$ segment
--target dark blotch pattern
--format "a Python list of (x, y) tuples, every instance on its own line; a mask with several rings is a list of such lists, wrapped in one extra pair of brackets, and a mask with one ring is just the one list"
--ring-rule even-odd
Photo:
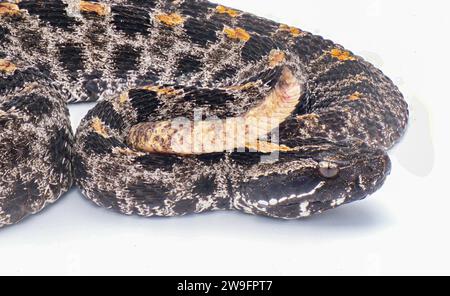
[(222, 14), (216, 13), (211, 16), (211, 21), (213, 21), (215, 23), (219, 23), (229, 27), (233, 27), (234, 25), (234, 19), (232, 18), (227, 14)]
[(84, 69), (83, 60), (83, 53), (82, 44), (72, 43), (67, 43), (59, 45), (59, 60), (66, 70), (71, 74), (69, 75), (76, 79), (78, 71), (82, 71)]
[(254, 15), (248, 14), (244, 14), (239, 17), (238, 22), (238, 26), (245, 29), (246, 31), (251, 32), (257, 33), (261, 35), (266, 35), (266, 36), (271, 34), (277, 30), (279, 26), (277, 23), (269, 20), (256, 17)]
[(128, 35), (134, 35), (139, 33), (147, 36), (150, 34), (149, 30), (152, 26), (152, 24), (149, 13), (145, 9), (141, 9), (137, 7), (133, 6), (112, 6), (111, 10), (113, 15), (113, 22), (117, 29), (123, 32)]
[(331, 50), (335, 46), (333, 42), (328, 40), (323, 39), (322, 37), (310, 34), (308, 34), (305, 36), (297, 39), (295, 47), (299, 58), (304, 62), (307, 63), (321, 55), (326, 51)]
[(308, 88), (307, 88), (300, 98), (300, 103), (296, 108), (296, 109), (293, 114), (294, 115), (303, 115), (308, 114), (311, 107), (312, 97), (311, 90)]
[(129, 0), (129, 2), (139, 7), (143, 7), (152, 9), (155, 8), (159, 1), (157, 0)]
[(5, 115), (4, 115), (0, 117), (0, 131), (1, 133), (1, 129), (6, 127), (10, 122), (12, 122), (13, 117)]
[(239, 69), (233, 66), (226, 66), (226, 67), (214, 74), (213, 79), (215, 81), (221, 81), (235, 77)]
[(199, 72), (200, 71), (202, 67), (202, 63), (201, 58), (196, 57), (192, 55), (187, 55), (183, 57), (178, 61), (176, 76), (187, 75), (193, 73)]
[(248, 166), (258, 165), (261, 161), (261, 157), (265, 155), (260, 153), (246, 152), (234, 152), (229, 155), (230, 159), (239, 165)]
[(347, 99), (356, 92), (358, 92), (366, 98), (373, 99), (378, 99), (381, 95), (378, 89), (370, 82), (366, 81), (362, 81), (349, 85), (345, 85), (340, 88), (335, 88), (334, 92), (329, 92), (327, 97), (320, 97), (320, 100), (316, 99), (320, 96), (323, 96), (323, 92), (328, 88), (328, 83), (324, 82), (318, 83), (310, 83), (314, 87), (321, 90), (321, 92), (317, 93), (309, 91), (305, 93), (305, 101), (303, 106), (308, 108), (302, 110), (298, 110), (298, 112), (303, 112), (303, 115), (311, 110), (317, 110), (329, 107), (334, 104), (345, 104), (353, 106), (358, 106), (365, 103), (361, 101), (351, 101)]
[(148, 121), (151, 114), (157, 109), (159, 105), (159, 101), (156, 92), (144, 90), (136, 89), (129, 91), (129, 98), (133, 107), (137, 112), (137, 121), (140, 122)]
[(88, 153), (103, 154), (108, 154), (112, 153), (112, 149), (116, 147), (121, 148), (127, 148), (125, 147), (127, 146), (117, 139), (112, 137), (110, 138), (105, 138), (102, 136), (96, 133), (92, 132), (87, 136), (86, 137), (84, 141), (84, 146), (86, 150)]
[(20, 33), (18, 37), (19, 38), (21, 43), (22, 43), (22, 47), (25, 52), (32, 53), (40, 53), (45, 54), (47, 50), (47, 44), (45, 43), (41, 34), (37, 34), (34, 30), (29, 30), (25, 29), (20, 32)]
[(152, 170), (161, 169), (165, 171), (171, 171), (173, 166), (176, 165), (181, 164), (183, 160), (180, 157), (169, 155), (147, 154), (149, 155), (140, 156), (136, 158), (135, 158), (134, 162), (141, 165), (144, 169), (154, 171)]
[(190, 16), (195, 18), (200, 19), (204, 18), (208, 13), (210, 9), (209, 5), (213, 5), (212, 4), (203, 2), (191, 1), (184, 1), (180, 6), (180, 10), (182, 14), (186, 16)]
[(199, 20), (194, 18), (190, 18), (185, 22), (184, 27), (186, 33), (192, 42), (196, 44), (201, 46), (205, 46), (209, 43), (215, 43), (218, 39), (217, 32), (221, 30), (221, 25), (207, 20)]
[(121, 45), (116, 47), (113, 53), (113, 60), (115, 67), (115, 71), (116, 75), (120, 78), (126, 78), (130, 71), (137, 69), (139, 63), (139, 59), (141, 55), (141, 49), (132, 47), (131, 45)]
[(50, 25), (66, 30), (72, 30), (74, 25), (77, 24), (76, 20), (73, 18), (68, 16), (66, 11), (67, 5), (60, 0), (45, 0), (35, 1), (25, 0), (18, 4), (21, 9), (25, 9), (32, 15), (36, 15), (42, 20), (49, 23)]
[(9, 29), (5, 27), (1, 26), (0, 27), (0, 42), (4, 43), (9, 42), (9, 38), (8, 38), (10, 33)]
[(10, 110), (14, 108), (17, 110), (24, 111), (31, 115), (38, 117), (42, 117), (42, 115), (46, 115), (50, 113), (53, 109), (53, 103), (47, 98), (37, 94), (34, 93), (24, 96), (15, 97), (9, 101), (4, 104), (5, 110)]
[(25, 68), (27, 69), (15, 70), (14, 74), (3, 77), (0, 80), (0, 95), (5, 95), (9, 93), (14, 90), (22, 88), (26, 84), (32, 82), (38, 82), (46, 79), (40, 69), (34, 68)]
[(252, 77), (243, 83), (244, 84), (248, 83), (249, 82), (256, 82), (260, 81), (264, 84), (269, 85), (267, 86), (274, 87), (277, 83), (282, 73), (282, 67), (277, 67), (273, 69), (269, 69), (257, 74), (256, 76)]
[(242, 58), (245, 62), (258, 61), (269, 54), (272, 49), (276, 48), (271, 38), (257, 35), (253, 35), (246, 43), (242, 51)]
[(8, 139), (2, 138), (2, 145), (0, 145), (0, 154), (4, 156), (0, 160), (0, 164), (3, 170), (13, 167), (19, 162), (30, 157), (32, 152), (32, 147), (28, 144), (36, 139), (33, 135), (25, 135), (17, 139), (11, 140), (13, 139)]
[(73, 157), (72, 161), (74, 169), (74, 176), (75, 180), (79, 181), (83, 181), (88, 179), (90, 176), (90, 175), (87, 170), (83, 161), (82, 157), (77, 154), (76, 153)]
[(199, 202), (197, 200), (189, 199), (184, 199), (186, 200), (181, 200), (176, 203), (173, 208), (174, 211), (180, 215), (183, 215), (193, 213), (196, 211), (197, 202)]
[(17, 180), (13, 186), (12, 195), (7, 197), (3, 203), (0, 203), (0, 205), (3, 211), (8, 213), (11, 221), (20, 221), (32, 211), (32, 204), (35, 202), (39, 202), (40, 198), (40, 192), (38, 188), (37, 182), (33, 180), (30, 182), (24, 182), (21, 180)]
[[(365, 66), (357, 61), (341, 61), (343, 62), (336, 63), (336, 65), (324, 73), (321, 74), (318, 78), (313, 81), (316, 83), (325, 82), (329, 84), (335, 81), (340, 81), (344, 79), (353, 77), (359, 74), (366, 73), (367, 69)], [(327, 58), (332, 59), (332, 56)]]
[(227, 103), (234, 101), (236, 99), (234, 95), (228, 93), (224, 90), (216, 89), (197, 89), (186, 93), (184, 99), (188, 102), (194, 102), (199, 105), (212, 105), (216, 108)]
[(97, 188), (95, 194), (96, 202), (101, 206), (105, 208), (109, 208), (116, 209), (118, 208), (117, 196), (115, 192), (111, 191), (103, 190)]
[(162, 207), (166, 204), (163, 202), (167, 199), (168, 195), (169, 189), (168, 189), (161, 185), (155, 184), (149, 184), (142, 181), (137, 183), (133, 184), (127, 186), (126, 191), (129, 191), (135, 198), (134, 200), (138, 203), (143, 203), (151, 208), (155, 208)]
[(210, 176), (203, 176), (198, 179), (194, 184), (193, 193), (197, 195), (202, 197), (209, 196), (213, 195), (213, 194), (217, 188), (217, 184), (213, 181), (215, 180), (214, 176), (208, 175)]
[(219, 163), (225, 160), (225, 154), (223, 153), (213, 153), (209, 154), (206, 154), (195, 156), (199, 161), (203, 162), (205, 166), (211, 166), (211, 165)]

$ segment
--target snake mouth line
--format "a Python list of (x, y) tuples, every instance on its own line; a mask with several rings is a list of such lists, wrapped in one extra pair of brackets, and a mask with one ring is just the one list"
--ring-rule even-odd
[(171, 121), (140, 123), (132, 127), (128, 135), (127, 141), (130, 146), (138, 150), (150, 153), (155, 153), (185, 155), (194, 155), (232, 151), (241, 148), (247, 148), (258, 152), (269, 153), (276, 151), (291, 151), (290, 147), (258, 140), (261, 138), (277, 130), (280, 124), (292, 114), (299, 102), (302, 89), (299, 81), (286, 66), (277, 84), (261, 103), (242, 116), (230, 118), (225, 120), (191, 121), (184, 119), (179, 119)]
[(309, 192), (297, 194), (292, 194), (292, 195), (279, 198), (274, 198), (268, 201), (258, 201), (257, 204), (266, 207), (287, 206), (295, 205), (307, 201), (307, 197), (314, 195), (317, 191), (325, 185), (325, 181), (321, 181), (311, 190)]

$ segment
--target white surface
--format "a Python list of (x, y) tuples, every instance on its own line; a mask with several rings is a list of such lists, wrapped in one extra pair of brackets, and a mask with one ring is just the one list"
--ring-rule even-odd
[[(0, 231), (0, 274), (221, 274), (244, 275), (355, 274), (450, 274), (450, 239), (449, 152), (450, 106), (449, 90), (450, 50), (448, 12), (450, 8), (449, 1), (392, 1), (386, 0), (346, 1), (313, 0), (308, 1), (288, 0), (267, 1), (257, 0), (222, 1), (222, 3), (249, 11), (323, 35), (368, 58), (395, 80), (411, 104), (412, 118), (408, 135), (393, 153), (393, 172), (384, 187), (371, 198), (304, 221), (284, 222), (229, 212), (170, 219), (148, 219), (121, 216), (96, 207), (82, 197), (75, 188), (55, 205), (20, 224)], [(72, 119), (75, 126), (92, 105), (71, 106)]]

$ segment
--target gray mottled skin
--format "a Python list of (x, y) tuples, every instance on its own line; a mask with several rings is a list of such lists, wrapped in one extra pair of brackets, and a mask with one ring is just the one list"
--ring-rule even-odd
[[(304, 217), (364, 198), (377, 190), (390, 172), (390, 162), (386, 152), (403, 135), (408, 119), (408, 108), (400, 92), (382, 72), (342, 47), (320, 37), (239, 11), (230, 10), (208, 2), (192, 0), (126, 0), (102, 1), (104, 13), (81, 11), (79, 0), (23, 1), (17, 4), (21, 13), (0, 15), (0, 58), (15, 64), (15, 72), (0, 71), (0, 226), (14, 223), (52, 203), (72, 185), (72, 173), (85, 196), (101, 206), (128, 214), (148, 216), (171, 216), (215, 210), (236, 209), (247, 213), (287, 219)], [(130, 128), (139, 122), (167, 120), (181, 116), (193, 119), (193, 109), (201, 110), (205, 116), (224, 118), (241, 115), (260, 102), (276, 84), (284, 67), (289, 68), (302, 84), (303, 93), (296, 111), (280, 127), (280, 143), (295, 148), (294, 152), (281, 153), (276, 163), (261, 163), (262, 154), (246, 152), (222, 153), (186, 157), (142, 153), (127, 146), (125, 139)], [(73, 144), (66, 103), (100, 100), (82, 122)], [(270, 68), (268, 60), (273, 50), (285, 52), (286, 60)], [(338, 175), (327, 178), (321, 169), (324, 164), (338, 168)], [(235, 38), (226, 33), (228, 29), (240, 28), (246, 33)], [(160, 92), (143, 86), (176, 89), (175, 93)], [(251, 82), (252, 88), (238, 88)], [(176, 23), (164, 21), (164, 15)]]

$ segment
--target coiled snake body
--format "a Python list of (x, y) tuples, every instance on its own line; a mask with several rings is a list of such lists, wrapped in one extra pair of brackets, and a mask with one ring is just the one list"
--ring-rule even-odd
[[(248, 213), (286, 219), (304, 217), (364, 198), (379, 189), (390, 171), (390, 162), (386, 152), (402, 135), (408, 122), (408, 108), (400, 92), (386, 76), (364, 60), (332, 42), (298, 29), (226, 7), (199, 0), (105, 0), (99, 1), (55, 0), (23, 1), (0, 2), (0, 226), (12, 224), (54, 202), (76, 182), (85, 196), (100, 206), (127, 214), (147, 216), (172, 216), (216, 210), (236, 209)], [(74, 138), (70, 128), (67, 104), (97, 100), (97, 104), (82, 121)]]

